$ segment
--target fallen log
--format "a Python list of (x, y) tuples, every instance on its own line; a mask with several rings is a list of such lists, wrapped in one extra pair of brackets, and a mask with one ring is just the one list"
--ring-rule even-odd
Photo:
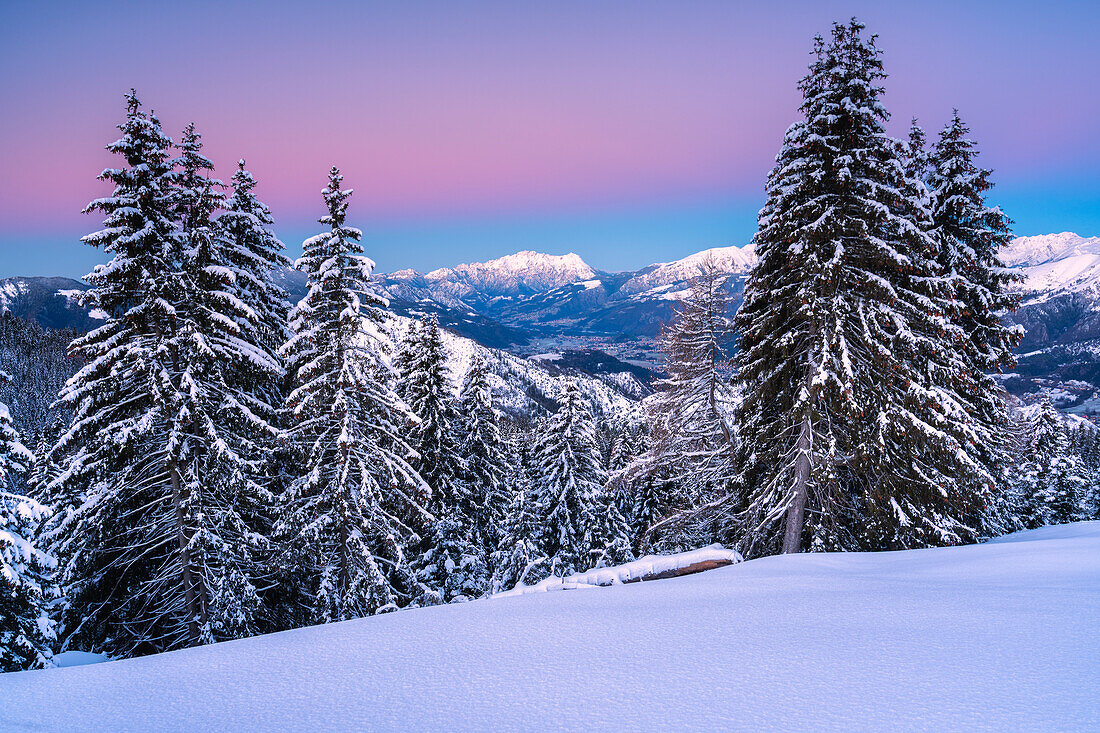
[(562, 577), (551, 577), (531, 586), (519, 586), (509, 591), (498, 593), (495, 597), (517, 595), (529, 593), (599, 587), (666, 579), (694, 574), (738, 563), (743, 560), (740, 554), (719, 545), (712, 545), (700, 549), (672, 555), (656, 556), (646, 556), (638, 560), (617, 566), (593, 569), (586, 572)]

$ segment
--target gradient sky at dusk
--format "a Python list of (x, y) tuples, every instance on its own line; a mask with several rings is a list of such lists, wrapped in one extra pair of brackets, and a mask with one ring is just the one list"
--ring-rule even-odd
[(888, 73), (886, 102), (899, 135), (914, 114), (934, 132), (956, 106), (969, 123), (998, 185), (993, 197), (1015, 221), (1019, 235), (1068, 230), (1100, 235), (1100, 2), (776, 2), (374, 2), (0, 2), (0, 275), (84, 274), (103, 255), (77, 241), (100, 221), (78, 213), (89, 199), (109, 191), (94, 176), (113, 159), (102, 147), (116, 137), (125, 90), (133, 86), (173, 133), (195, 120), (221, 175), (228, 178), (237, 157), (245, 157), (292, 253), (315, 228), (327, 169), (335, 162), (355, 189), (349, 220), (365, 230), (368, 252), (384, 271), (411, 267), (423, 270), (530, 249), (578, 253), (594, 266), (616, 271), (677, 258), (709, 246), (746, 243), (753, 234), (764, 181), (786, 127), (794, 120), (812, 36), (855, 14), (879, 34)]

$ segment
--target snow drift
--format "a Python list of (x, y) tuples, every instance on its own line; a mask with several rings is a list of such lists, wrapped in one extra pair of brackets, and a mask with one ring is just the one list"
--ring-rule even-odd
[(1079, 730), (1100, 728), (1100, 521), (1025, 532), (985, 545), (877, 554), (812, 554), (765, 558), (682, 578), (607, 587), (587, 592), (543, 593), (412, 611), (131, 660), (0, 676), (0, 729), (5, 730), (758, 730)]

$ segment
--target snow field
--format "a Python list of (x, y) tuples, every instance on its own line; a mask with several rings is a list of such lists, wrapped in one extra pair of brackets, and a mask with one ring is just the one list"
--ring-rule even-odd
[(570, 593), (541, 593), (411, 611), (118, 662), (0, 676), (0, 730), (230, 731), (254, 730), (677, 730), (681, 731), (792, 730), (1088, 730), (1100, 727), (1100, 521), (1032, 530), (983, 545), (874, 554), (807, 554), (764, 558), (692, 576)]

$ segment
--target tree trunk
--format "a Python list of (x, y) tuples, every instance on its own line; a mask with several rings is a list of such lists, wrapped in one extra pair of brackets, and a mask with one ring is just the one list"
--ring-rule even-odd
[(810, 414), (808, 410), (802, 423), (796, 449), (798, 453), (795, 466), (794, 495), (786, 516), (786, 523), (782, 549), (783, 554), (800, 552), (804, 525), (805, 507), (807, 498), (810, 473), (810, 451), (812, 447), (812, 423)]
[[(816, 390), (813, 383), (817, 368), (811, 347), (806, 354), (807, 368), (804, 387), (807, 397), (796, 447), (797, 454), (795, 463), (794, 494), (786, 515), (786, 522), (781, 553), (796, 553), (800, 551), (805, 519), (805, 513), (811, 470), (811, 453), (813, 446), (813, 403)], [(817, 332), (816, 323), (810, 323), (810, 344), (814, 343)]]
[(184, 505), (180, 475), (177, 465), (174, 460), (169, 465), (169, 470), (173, 495), (173, 504), (176, 516), (176, 528), (178, 544), (180, 552), (181, 574), (181, 584), (184, 595), (187, 618), (187, 640), (190, 645), (194, 646), (199, 644), (199, 630), (194, 583), (189, 546), (190, 537), (186, 527)]

